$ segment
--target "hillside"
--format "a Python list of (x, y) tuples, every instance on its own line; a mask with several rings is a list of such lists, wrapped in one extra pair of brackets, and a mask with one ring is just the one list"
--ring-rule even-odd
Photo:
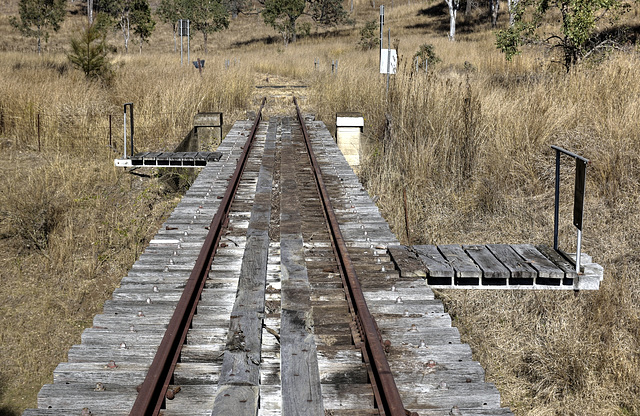
[[(337, 111), (361, 111), (365, 115), (367, 146), (361, 177), (399, 238), (405, 240), (403, 189), (408, 195), (409, 233), (413, 244), (552, 242), (554, 160), (549, 145), (558, 144), (589, 158), (584, 241), (584, 250), (605, 267), (605, 280), (597, 293), (439, 291), (460, 331), (487, 372), (487, 379), (499, 385), (503, 402), (519, 415), (640, 415), (640, 299), (639, 218), (640, 178), (640, 91), (639, 54), (633, 45), (612, 52), (600, 63), (580, 66), (567, 75), (542, 46), (529, 46), (509, 63), (497, 49), (487, 14), (479, 9), (459, 17), (457, 42), (447, 41), (448, 19), (444, 3), (386, 3), (386, 22), (401, 58), (399, 75), (392, 77), (389, 92), (377, 70), (377, 51), (358, 49), (359, 33), (365, 22), (378, 19), (378, 3), (355, 1), (354, 25), (315, 29), (288, 47), (256, 14), (241, 15), (228, 29), (210, 36), (209, 53), (204, 55), (200, 33), (191, 42), (191, 58), (207, 59), (202, 78), (189, 63), (181, 67), (170, 25), (159, 23), (148, 44), (124, 54), (120, 34), (109, 33), (114, 76), (110, 83), (90, 82), (69, 64), (64, 51), (85, 20), (76, 3), (69, 3), (70, 14), (59, 32), (52, 34), (41, 57), (35, 54), (35, 40), (23, 38), (9, 26), (8, 16), (16, 13), (18, 0), (7, 0), (0, 7), (0, 142), (4, 182), (0, 187), (0, 252), (2, 257), (0, 309), (0, 414), (14, 416), (35, 405), (37, 392), (87, 326), (180, 196), (159, 177), (132, 176), (112, 167), (112, 159), (121, 153), (122, 103), (135, 102), (137, 142), (140, 149), (171, 149), (189, 129), (195, 111), (224, 111), (225, 129), (253, 109), (260, 92), (255, 86), (270, 83), (308, 85), (300, 91), (305, 109), (331, 125)], [(412, 73), (413, 55), (423, 43), (430, 43), (442, 62), (432, 66), (428, 75)], [(574, 241), (568, 197), (562, 204), (561, 245), (571, 251)], [(620, 23), (637, 28), (636, 7)], [(564, 193), (570, 195), (572, 170), (566, 168)], [(109, 115), (113, 123), (113, 149), (109, 147)], [(331, 75), (330, 64), (338, 59), (339, 73)], [(503, 13), (498, 26), (508, 24)]]

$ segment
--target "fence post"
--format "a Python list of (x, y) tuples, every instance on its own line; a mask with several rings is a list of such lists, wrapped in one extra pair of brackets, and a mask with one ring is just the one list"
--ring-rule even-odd
[(37, 129), (38, 147), (38, 152), (42, 151), (41, 150), (41, 128), (40, 117), (40, 113), (38, 113), (37, 116)]

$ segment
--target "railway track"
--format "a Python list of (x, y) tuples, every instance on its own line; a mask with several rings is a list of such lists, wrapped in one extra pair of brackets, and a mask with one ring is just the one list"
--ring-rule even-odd
[(175, 211), (128, 274), (77, 345), (69, 351), (67, 363), (61, 363), (54, 373), (54, 384), (45, 385), (38, 396), (38, 409), (26, 410), (25, 415), (91, 414), (96, 415), (398, 415), (503, 415), (511, 412), (500, 407), (500, 396), (493, 385), (484, 382), (484, 372), (471, 354), (423, 279), (400, 278), (388, 254), (386, 246), (399, 244), (342, 156), (323, 124), (303, 117), (296, 105), (297, 116), (275, 116), (263, 121), (259, 111), (255, 121), (237, 122), (218, 149), (223, 158), (204, 168)]

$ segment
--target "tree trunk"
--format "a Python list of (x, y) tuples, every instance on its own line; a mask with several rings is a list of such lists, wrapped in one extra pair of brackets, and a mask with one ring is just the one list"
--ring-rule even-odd
[(296, 35), (295, 20), (294, 20), (290, 22), (290, 27), (292, 43), (295, 43), (296, 41)]
[(177, 25), (175, 24), (173, 24), (173, 29), (174, 47), (174, 53), (178, 52), (177, 51)]
[(39, 25), (37, 25), (37, 50), (39, 56), (41, 53), (41, 26)]
[(141, 34), (140, 37), (139, 52), (139, 54), (142, 54), (142, 50), (143, 38)]
[(499, 9), (500, 5), (499, 0), (491, 0), (490, 2), (491, 20), (491, 24), (494, 29), (497, 25), (497, 21)]
[(457, 0), (446, 0), (449, 10), (450, 21), (450, 25), (449, 40), (451, 41), (455, 41), (455, 29), (457, 10), (457, 4), (454, 2)]
[(89, 25), (93, 24), (93, 0), (87, 0), (87, 9), (88, 19)]
[(519, 0), (507, 0), (508, 2), (509, 18), (509, 22), (510, 26), (513, 26), (515, 22), (515, 17), (516, 11), (517, 5), (518, 7)]
[(123, 32), (123, 36), (125, 49), (125, 53), (128, 53), (128, 46), (130, 35), (130, 30), (129, 19), (128, 17), (124, 17), (121, 21), (121, 27)]
[(208, 53), (207, 42), (208, 38), (208, 34), (205, 32), (203, 32), (204, 42), (204, 51), (206, 55)]
[(471, 9), (472, 1), (470, 0), (466, 0), (465, 15), (469, 15), (471, 13)]

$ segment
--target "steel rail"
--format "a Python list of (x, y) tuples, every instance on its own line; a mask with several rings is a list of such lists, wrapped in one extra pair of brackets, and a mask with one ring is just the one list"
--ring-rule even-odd
[(339, 263), (344, 272), (348, 286), (348, 291), (353, 303), (360, 325), (363, 330), (364, 346), (369, 357), (375, 381), (374, 385), (378, 388), (381, 402), (377, 405), (384, 410), (385, 415), (396, 416), (405, 416), (406, 414), (401, 397), (390, 369), (375, 321), (369, 310), (353, 264), (349, 255), (347, 247), (339, 227), (338, 221), (323, 180), (321, 170), (317, 161), (311, 145), (307, 129), (305, 124), (296, 98), (293, 99), (307, 149), (311, 162), (317, 187), (320, 194), (322, 203), (338, 256)]
[(239, 181), (245, 166), (251, 146), (261, 119), (266, 99), (264, 97), (251, 130), (226, 191), (222, 199), (218, 210), (213, 219), (201, 250), (159, 347), (132, 408), (129, 416), (158, 415), (164, 403), (168, 387), (170, 383), (197, 306), (224, 228), (228, 220), (228, 213), (238, 187)]

